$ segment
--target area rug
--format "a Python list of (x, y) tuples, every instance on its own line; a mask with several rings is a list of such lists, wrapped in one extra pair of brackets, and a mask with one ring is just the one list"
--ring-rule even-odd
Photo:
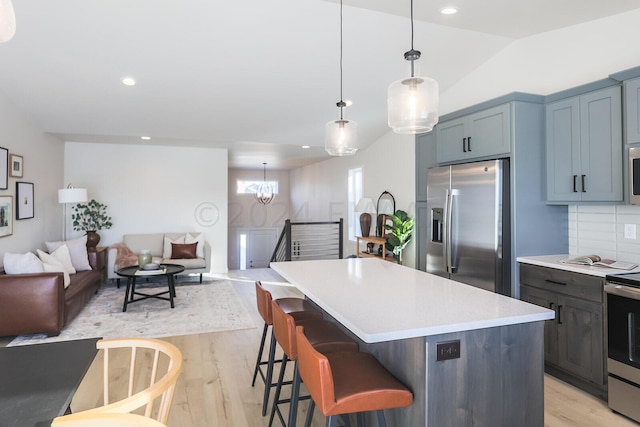
[[(176, 283), (175, 309), (171, 309), (169, 301), (154, 299), (148, 299), (128, 305), (127, 312), (122, 312), (124, 298), (125, 286), (118, 288), (113, 284), (103, 285), (99, 291), (72, 322), (57, 337), (48, 337), (44, 334), (24, 335), (15, 338), (8, 346), (81, 339), (93, 337), (113, 338), (118, 337), (147, 337), (158, 338), (162, 337), (255, 328), (255, 324), (239, 299), (233, 286), (229, 280), (215, 280), (202, 283)], [(145, 293), (156, 293), (167, 289), (166, 281), (165, 284), (145, 283), (136, 286), (136, 290)]]

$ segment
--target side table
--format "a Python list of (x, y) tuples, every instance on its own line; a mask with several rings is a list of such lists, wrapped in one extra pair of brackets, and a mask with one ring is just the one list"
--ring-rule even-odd
[(98, 247), (92, 249), (88, 249), (89, 263), (93, 269), (99, 271), (102, 277), (101, 283), (103, 284), (106, 283), (107, 277), (106, 264), (107, 266), (107, 257), (108, 247), (104, 246), (102, 247), (98, 246)]
[[(386, 242), (386, 238), (374, 236), (365, 237), (361, 236), (356, 236), (356, 257), (371, 257), (380, 258), (384, 260), (391, 261), (395, 261), (394, 257), (387, 258), (387, 252), (385, 246)], [(379, 256), (375, 253), (363, 252), (360, 249), (360, 241), (369, 243), (378, 244), (382, 246), (382, 254), (383, 255)]]

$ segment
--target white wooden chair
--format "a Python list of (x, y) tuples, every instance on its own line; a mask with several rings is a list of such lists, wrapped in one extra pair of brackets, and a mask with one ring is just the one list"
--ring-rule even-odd
[[(180, 350), (172, 344), (162, 340), (145, 338), (119, 338), (101, 340), (97, 342), (96, 347), (103, 350), (104, 406), (80, 412), (72, 415), (91, 415), (101, 413), (129, 413), (145, 406), (144, 416), (155, 419), (166, 426), (171, 407), (176, 383), (181, 371), (183, 358)], [(122, 356), (122, 349), (130, 349), (130, 354), (126, 392), (126, 397), (121, 391), (125, 387), (112, 383), (114, 379), (127, 377), (120, 372), (113, 374), (110, 369), (112, 352)], [(65, 417), (58, 417), (51, 425), (57, 426), (56, 421)], [(164, 374), (159, 377), (160, 370), (165, 370)], [(159, 404), (154, 412), (154, 406), (157, 401)], [(111, 403), (111, 399), (119, 399)]]
[(116, 426), (121, 427), (166, 427), (166, 425), (155, 420), (141, 415), (128, 413), (87, 413), (87, 411), (58, 417), (53, 421), (52, 426), (59, 427), (112, 427)]

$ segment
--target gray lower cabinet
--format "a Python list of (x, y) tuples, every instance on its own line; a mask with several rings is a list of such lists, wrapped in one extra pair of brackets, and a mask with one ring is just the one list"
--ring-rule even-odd
[(621, 89), (618, 85), (550, 103), (546, 107), (546, 154), (547, 176), (547, 201), (554, 203), (596, 202), (618, 202), (623, 200), (622, 113)]
[(536, 305), (552, 309), (556, 312), (556, 319), (545, 322), (545, 362), (549, 372), (558, 376), (578, 387), (601, 397), (606, 393), (606, 380), (603, 309), (603, 279), (599, 277), (525, 264), (521, 264), (520, 271), (521, 286), (520, 291), (521, 299)]
[(444, 163), (491, 157), (496, 157), (508, 154), (511, 150), (511, 121), (510, 104), (505, 104), (440, 123), (436, 126), (437, 162)]

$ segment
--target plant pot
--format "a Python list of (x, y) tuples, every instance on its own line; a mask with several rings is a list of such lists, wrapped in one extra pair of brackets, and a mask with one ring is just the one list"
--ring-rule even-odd
[(86, 235), (87, 237), (87, 244), (86, 242), (87, 249), (94, 250), (98, 244), (100, 240), (100, 235), (96, 232), (98, 231), (87, 231)]

